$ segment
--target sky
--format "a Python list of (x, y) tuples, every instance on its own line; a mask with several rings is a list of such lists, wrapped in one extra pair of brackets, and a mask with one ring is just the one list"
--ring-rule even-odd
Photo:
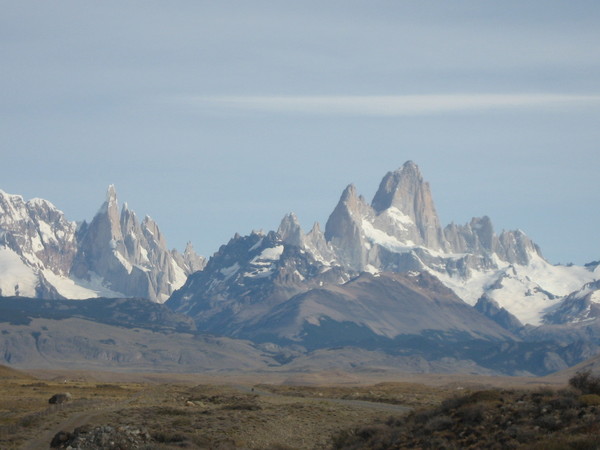
[(10, 193), (50, 200), (72, 220), (90, 220), (103, 202), (108, 184), (115, 184), (119, 199), (140, 215), (155, 218), (170, 246), (182, 250), (189, 240), (200, 254), (209, 256), (236, 233), (276, 229), (285, 213), (295, 212), (307, 231), (317, 220), (323, 227), (345, 187), (352, 182), (370, 202), (384, 174), (413, 159), (430, 185), (441, 223), (465, 223), (475, 216), (489, 215), (497, 231), (519, 229), (530, 235), (550, 262), (581, 264), (600, 259), (598, 170), (600, 163), (600, 2), (591, 1), (378, 1), (130, 1), (0, 1), (0, 189)]

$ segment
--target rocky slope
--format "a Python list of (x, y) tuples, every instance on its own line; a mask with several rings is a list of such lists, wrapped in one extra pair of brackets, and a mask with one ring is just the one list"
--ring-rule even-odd
[[(288, 244), (280, 235), (284, 234), (289, 239), (295, 239), (296, 234), (290, 232), (289, 218), (285, 218), (283, 227), (289, 234), (271, 232), (267, 234), (254, 232), (244, 237), (237, 235), (226, 245), (222, 246), (210, 259), (204, 270), (191, 275), (183, 287), (174, 293), (167, 303), (169, 307), (180, 313), (186, 314), (193, 318), (201, 329), (205, 331), (236, 336), (240, 330), (251, 327), (274, 307), (286, 301), (296, 294), (327, 283), (338, 284), (348, 281), (350, 276), (347, 271), (324, 262), (321, 254), (316, 255), (303, 249), (307, 247)], [(305, 240), (311, 242), (310, 237)]]
[(262, 317), (259, 322), (240, 331), (242, 336), (266, 340), (286, 340), (320, 348), (341, 345), (364, 344), (369, 341), (373, 342), (398, 339), (408, 336), (426, 336), (432, 334), (452, 340), (458, 336), (463, 340), (477, 339), (490, 340), (518, 340), (513, 334), (485, 317), (464, 302), (432, 276), (425, 272), (413, 273), (404, 274), (383, 273), (375, 275), (364, 273), (341, 285), (330, 284), (301, 293), (278, 305)]
[(198, 334), (189, 318), (174, 313), (162, 305), (143, 299), (94, 299), (78, 301), (45, 300), (13, 297), (0, 299), (0, 362), (14, 367), (23, 368), (126, 370), (137, 370), (175, 372), (190, 372), (212, 370), (264, 370), (270, 365), (277, 365), (271, 356), (249, 342)]

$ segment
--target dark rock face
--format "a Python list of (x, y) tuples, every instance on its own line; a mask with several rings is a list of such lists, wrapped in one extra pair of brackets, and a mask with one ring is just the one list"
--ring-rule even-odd
[(523, 326), (519, 320), (513, 315), (508, 312), (505, 308), (501, 308), (495, 301), (484, 295), (479, 299), (474, 308), (478, 311), (504, 328), (514, 333), (519, 333), (523, 328)]
[(579, 290), (572, 293), (561, 301), (560, 305), (555, 309), (546, 314), (544, 318), (544, 324), (555, 325), (571, 323), (586, 323), (591, 324), (596, 322), (600, 317), (600, 305), (598, 302), (600, 299), (600, 280), (594, 282), (588, 283)]

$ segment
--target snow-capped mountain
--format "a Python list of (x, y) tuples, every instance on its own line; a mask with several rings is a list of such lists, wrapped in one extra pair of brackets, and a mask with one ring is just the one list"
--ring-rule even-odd
[(54, 298), (60, 296), (53, 281), (57, 279), (67, 279), (77, 247), (75, 236), (77, 224), (67, 221), (63, 213), (48, 201), (36, 198), (26, 202), (21, 196), (8, 194), (0, 190), (0, 295), (9, 296), (9, 295), (34, 296)]
[(489, 217), (474, 218), (466, 225), (451, 224), (442, 229), (434, 206), (428, 183), (424, 182), (417, 165), (409, 161), (396, 171), (388, 173), (383, 179), (370, 205), (356, 191), (352, 185), (347, 187), (326, 225), (325, 237), (342, 265), (357, 271), (387, 272), (428, 271), (457, 293), (466, 302), (474, 306), (484, 294), (515, 316), (524, 324), (538, 325), (547, 311), (551, 309), (565, 296), (598, 277), (598, 272), (586, 267), (552, 265), (544, 259), (539, 248), (520, 230), (495, 233)]
[(155, 222), (147, 216), (140, 224), (135, 214), (125, 204), (119, 214), (115, 188), (110, 186), (104, 203), (91, 222), (78, 225), (67, 220), (62, 212), (46, 200), (34, 199), (25, 202), (21, 196), (6, 194), (0, 190), (0, 295), (9, 296), (15, 295), (56, 299), (60, 298), (79, 299), (101, 296), (116, 297), (142, 297), (163, 303), (174, 290), (184, 284), (188, 274), (203, 267), (204, 259), (195, 254), (190, 244), (183, 254), (167, 249), (165, 240)]
[[(321, 294), (351, 280), (361, 272), (386, 273), (428, 272), (457, 294), (463, 301), (489, 316), (509, 330), (515, 331), (525, 324), (540, 325), (545, 314), (556, 309), (566, 296), (597, 278), (600, 271), (597, 265), (588, 267), (552, 265), (544, 259), (539, 248), (520, 230), (496, 233), (489, 217), (475, 218), (465, 225), (451, 224), (442, 229), (429, 188), (415, 163), (409, 161), (396, 171), (386, 174), (370, 204), (349, 184), (327, 222), (324, 234), (317, 223), (309, 233), (303, 232), (295, 215), (289, 214), (282, 221), (278, 231), (263, 235), (237, 236), (220, 250), (209, 262), (205, 270), (192, 276), (184, 286), (169, 300), (168, 305), (193, 317), (202, 329), (234, 335), (253, 328), (259, 321), (266, 329), (268, 316), (281, 321), (295, 322), (301, 329), (303, 321), (310, 323), (317, 319), (304, 316), (299, 309), (290, 307), (293, 298), (319, 287), (323, 288)], [(349, 303), (339, 302), (328, 308), (327, 318), (346, 317), (346, 312), (338, 311)], [(353, 320), (366, 326), (368, 319), (359, 315)], [(282, 310), (292, 315), (284, 319)]]
[(545, 324), (581, 324), (583, 323), (590, 324), (600, 319), (600, 280), (588, 283), (580, 289), (572, 293), (566, 297), (559, 303), (555, 309), (549, 312), (544, 316), (543, 320)]
[[(288, 300), (293, 295), (324, 284), (341, 284), (349, 280), (350, 274), (339, 266), (331, 265), (317, 249), (321, 240), (317, 237), (311, 239), (316, 233), (305, 237), (292, 216), (287, 216), (282, 223), (282, 233), (288, 238), (294, 240), (295, 244), (289, 244), (277, 233), (252, 232), (248, 237), (236, 235), (227, 245), (223, 245), (210, 259), (204, 270), (190, 275), (185, 285), (168, 300), (167, 305), (176, 311), (191, 316), (202, 330), (237, 336), (239, 330), (250, 327), (277, 305)], [(302, 243), (297, 240), (298, 236), (302, 236)], [(310, 252), (305, 249), (310, 247), (315, 252)]]

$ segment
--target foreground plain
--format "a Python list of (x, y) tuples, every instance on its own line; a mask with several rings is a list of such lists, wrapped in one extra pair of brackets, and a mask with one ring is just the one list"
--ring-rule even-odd
[[(449, 399), (494, 387), (505, 389), (526, 388), (534, 391), (543, 386), (556, 389), (566, 386), (562, 381), (526, 378), (424, 375), (397, 376), (395, 382), (374, 377), (362, 378), (342, 373), (260, 375), (256, 374), (211, 376), (198, 374), (147, 374), (95, 372), (42, 371), (25, 373), (2, 367), (0, 373), (0, 449), (47, 449), (58, 432), (65, 431), (64, 441), (77, 429), (80, 435), (89, 439), (109, 439), (119, 445), (118, 439), (129, 439), (127, 448), (161, 449), (166, 448), (321, 448), (358, 443), (343, 440), (361, 430), (371, 430), (376, 423), (400, 423), (409, 411), (433, 410)], [(73, 399), (61, 405), (49, 405), (48, 400), (52, 395), (68, 391)]]

